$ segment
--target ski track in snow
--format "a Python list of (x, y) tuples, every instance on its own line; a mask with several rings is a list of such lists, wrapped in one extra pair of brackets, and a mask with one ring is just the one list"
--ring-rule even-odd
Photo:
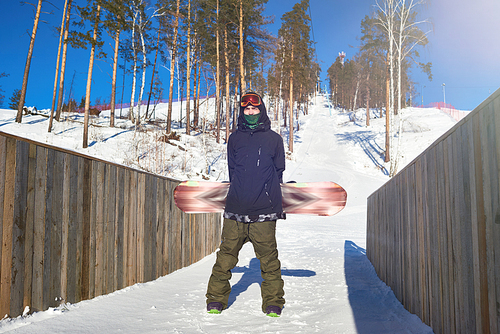
[(347, 207), (333, 218), (289, 214), (286, 220), (278, 222), (277, 233), (278, 247), (285, 287), (285, 307), (281, 318), (267, 318), (261, 311), (260, 285), (261, 280), (259, 264), (249, 243), (244, 246), (231, 280), (232, 290), (228, 308), (219, 315), (206, 314), (204, 293), (216, 254), (212, 254), (197, 263), (151, 282), (140, 284), (94, 299), (41, 312), (29, 316), (0, 322), (0, 332), (19, 333), (154, 333), (384, 333), (432, 333), (432, 329), (421, 322), (419, 318), (405, 310), (388, 287), (377, 276), (365, 253), (366, 241), (366, 198), (388, 179), (376, 164), (382, 159), (375, 157), (379, 149), (376, 143), (377, 132), (349, 122), (347, 115), (318, 104), (310, 106), (310, 115), (301, 115), (300, 131), (296, 133), (295, 151), (291, 162), (287, 160), (284, 181), (333, 181), (342, 185), (348, 192)]

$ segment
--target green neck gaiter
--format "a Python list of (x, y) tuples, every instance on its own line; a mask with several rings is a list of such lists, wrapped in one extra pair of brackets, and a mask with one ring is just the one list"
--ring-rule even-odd
[(251, 115), (244, 115), (246, 122), (247, 123), (249, 128), (254, 129), (256, 128), (258, 124), (257, 123), (260, 116), (260, 112), (259, 114)]

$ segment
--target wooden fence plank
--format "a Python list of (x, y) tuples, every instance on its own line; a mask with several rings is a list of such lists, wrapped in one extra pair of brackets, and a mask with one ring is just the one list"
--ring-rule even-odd
[(106, 271), (107, 275), (106, 280), (106, 293), (110, 293), (116, 290), (116, 281), (115, 258), (115, 241), (116, 219), (115, 215), (116, 211), (116, 166), (112, 165), (106, 165), (106, 185), (105, 194), (106, 216), (106, 222), (105, 220), (107, 234), (106, 257), (107, 268)]
[(110, 199), (108, 195), (109, 185), (109, 173), (107, 164), (102, 163), (103, 179), (103, 184), (102, 195), (100, 199), (103, 203), (102, 226), (102, 239), (101, 243), (102, 251), (102, 294), (106, 294), (109, 293), (109, 279), (113, 279), (109, 273), (112, 269), (112, 266), (110, 265), (108, 253), (109, 253), (109, 236), (110, 230), (109, 211), (108, 213), (110, 207), (109, 202)]
[(127, 286), (130, 284), (131, 278), (131, 272), (130, 268), (131, 264), (131, 252), (130, 248), (131, 230), (130, 226), (131, 224), (130, 212), (131, 202), (131, 184), (131, 177), (130, 175), (131, 171), (125, 169), (124, 174), (124, 190), (123, 188), (124, 196), (123, 200), (124, 202), (124, 222), (123, 251), (124, 255), (123, 257), (124, 285)]
[(61, 287), (60, 297), (66, 302), (74, 298), (68, 298), (67, 289), (68, 263), (73, 263), (75, 259), (68, 259), (68, 244), (71, 240), (68, 240), (69, 235), (70, 215), (70, 191), (71, 193), (70, 181), (71, 155), (63, 155), (63, 173), (55, 176), (62, 179), (62, 202), (59, 203), (62, 207), (60, 219), (61, 221), (61, 252), (60, 257), (61, 261), (60, 266), (60, 273), (61, 279), (60, 283)]
[(171, 251), (169, 247), (170, 237), (170, 210), (171, 212), (170, 203), (171, 199), (168, 192), (169, 191), (170, 183), (168, 182), (164, 182), (163, 189), (164, 198), (163, 205), (164, 210), (163, 211), (163, 222), (164, 226), (163, 241), (162, 261), (163, 275), (170, 273), (169, 269), (170, 265), (170, 253)]
[(2, 260), (1, 265), (2, 271), (0, 281), (0, 315), (9, 315), (11, 311), (11, 300), (10, 296), (11, 290), (12, 262), (12, 247), (13, 225), (15, 194), (15, 179), (16, 149), (16, 141), (12, 139), (8, 138), (6, 142), (5, 155), (6, 153), (5, 168), (5, 184), (3, 209), (2, 238)]
[(124, 274), (124, 219), (125, 213), (124, 202), (125, 192), (124, 188), (125, 182), (125, 170), (122, 168), (117, 168), (116, 173), (116, 212), (115, 235), (115, 246), (114, 244), (115, 252), (115, 283), (116, 289), (121, 289), (125, 287)]
[[(439, 231), (439, 199), (436, 195), (438, 182), (437, 169), (437, 164), (435, 151), (430, 151), (426, 153), (427, 161), (426, 165), (427, 169), (426, 196), (426, 206), (427, 216), (425, 220), (429, 223), (427, 225), (428, 255), (428, 276), (429, 284), (428, 288), (429, 308), (429, 322), (436, 331), (440, 332), (442, 327), (441, 316), (442, 311), (441, 306), (441, 298), (442, 286), (440, 280), (439, 270), (440, 266)], [(438, 316), (430, 316), (433, 314)]]
[(91, 237), (91, 219), (92, 191), (92, 164), (90, 160), (82, 157), (83, 171), (81, 180), (82, 184), (81, 188), (82, 190), (82, 260), (80, 286), (80, 296), (82, 300), (91, 298), (90, 290), (91, 282), (90, 276), (93, 269), (91, 266), (91, 250), (92, 246)]
[(36, 147), (36, 167), (34, 189), (35, 196), (34, 201), (34, 215), (33, 238), (33, 265), (32, 274), (33, 278), (32, 289), (32, 301), (31, 308), (33, 312), (44, 310), (43, 303), (44, 269), (44, 256), (45, 244), (46, 202), (47, 168), (47, 149), (42, 147)]
[[(3, 258), (2, 256), (3, 242), (3, 223), (4, 201), (5, 184), (6, 176), (6, 164), (7, 150), (6, 152), (7, 146), (7, 138), (0, 135), (0, 222), (2, 222), (2, 226), (0, 228), (0, 243), (1, 241), (0, 248), (0, 282), (2, 275), (2, 269), (1, 262)], [(3, 312), (3, 309), (1, 309), (1, 297), (2, 299), (1, 290), (1, 285), (0, 288), (0, 312)]]
[(491, 187), (491, 196), (492, 219), (490, 223), (493, 240), (493, 242), (488, 244), (493, 248), (493, 255), (494, 261), (490, 276), (493, 276), (494, 285), (491, 283), (491, 290), (496, 292), (489, 295), (492, 300), (491, 304), (497, 307), (496, 317), (492, 317), (491, 327), (493, 332), (500, 333), (500, 311), (499, 313), (500, 304), (500, 246), (498, 242), (500, 239), (500, 118), (499, 114), (500, 106), (500, 98), (497, 98), (492, 104), (488, 110), (488, 114), (491, 115), (492, 127), (488, 139), (491, 140), (490, 145), (490, 150), (485, 152), (483, 156), (487, 154), (491, 155), (490, 175)]
[(35, 197), (36, 158), (36, 145), (29, 144), (28, 169), (27, 197), (26, 206), (26, 226), (25, 239), (24, 262), (25, 267), (24, 270), (24, 295), (23, 306), (28, 306), (29, 308), (32, 304), (33, 269), (33, 251), (34, 223)]
[(449, 282), (448, 235), (447, 225), (446, 224), (447, 220), (446, 181), (448, 172), (445, 163), (446, 159), (444, 159), (446, 156), (443, 143), (441, 143), (436, 146), (436, 174), (437, 180), (436, 197), (438, 201), (437, 206), (438, 213), (436, 218), (438, 223), (437, 229), (439, 234), (438, 238), (439, 264), (438, 273), (439, 271), (440, 303), (440, 315), (439, 319), (441, 324), (441, 330), (446, 333), (446, 329), (450, 329), (450, 314), (451, 306), (449, 302), (450, 286)]
[(475, 295), (476, 311), (476, 318), (478, 321), (476, 331), (483, 333), (489, 333), (489, 322), (490, 324), (488, 305), (488, 281), (486, 259), (487, 258), (486, 251), (487, 244), (486, 235), (486, 225), (484, 207), (483, 172), (481, 154), (480, 123), (478, 114), (471, 119), (471, 144), (468, 149), (470, 150), (469, 162), (473, 167), (473, 171), (474, 185), (471, 192), (473, 215), (473, 223), (472, 227), (473, 233), (473, 243)]
[(76, 173), (76, 189), (73, 191), (77, 194), (75, 206), (76, 211), (74, 212), (75, 216), (74, 220), (76, 223), (75, 230), (76, 228), (76, 250), (75, 291), (75, 301), (81, 301), (82, 299), (81, 291), (83, 266), (84, 242), (84, 224), (83, 219), (84, 211), (83, 207), (84, 199), (84, 189), (85, 181), (83, 177), (85, 172), (84, 165), (84, 158), (76, 156), (75, 155), (74, 160), (77, 167), (75, 167)]
[(105, 231), (104, 204), (104, 194), (105, 170), (104, 172), (105, 165), (100, 162), (94, 162), (94, 171), (96, 171), (96, 195), (94, 205), (96, 209), (95, 228), (95, 297), (105, 293), (105, 252), (104, 235)]
[(28, 170), (29, 144), (18, 140), (16, 143), (15, 186), (12, 237), (12, 265), (11, 288), (11, 307), (10, 314), (15, 314), (20, 309), (24, 309), (23, 301), (24, 297), (25, 246), (26, 234), (26, 213), (27, 201), (28, 179)]
[(165, 204), (165, 181), (161, 179), (157, 179), (157, 199), (156, 203), (157, 205), (156, 209), (157, 213), (156, 250), (156, 264), (155, 262), (157, 277), (165, 275), (163, 263), (164, 263), (164, 252), (165, 226), (165, 212), (164, 208)]
[(144, 207), (143, 218), (144, 216), (144, 232), (143, 239), (144, 237), (143, 249), (144, 255), (143, 259), (144, 263), (144, 281), (149, 281), (154, 279), (154, 262), (153, 251), (156, 256), (156, 252), (153, 247), (156, 243), (153, 234), (156, 230), (156, 224), (154, 224), (156, 213), (156, 186), (152, 183), (153, 179), (149, 175), (144, 175), (144, 180), (145, 188), (149, 191), (144, 191), (144, 204), (140, 207)]
[(144, 264), (145, 252), (144, 246), (145, 240), (145, 176), (142, 172), (138, 174), (137, 189), (137, 256), (137, 276), (138, 282), (145, 282), (145, 262)]
[(79, 290), (77, 286), (80, 275), (81, 259), (81, 251), (79, 250), (82, 244), (81, 240), (82, 228), (80, 211), (82, 198), (81, 195), (81, 187), (82, 183), (79, 180), (79, 176), (81, 172), (79, 162), (79, 157), (75, 156), (69, 156), (70, 160), (70, 167), (67, 171), (69, 175), (67, 177), (69, 181), (68, 185), (69, 189), (68, 200), (67, 198), (69, 214), (68, 219), (68, 231), (67, 238), (69, 247), (68, 248), (67, 295), (67, 301), (73, 303), (79, 301)]
[(53, 171), (54, 175), (52, 179), (52, 194), (51, 198), (52, 202), (51, 214), (49, 217), (50, 251), (49, 255), (50, 267), (49, 286), (47, 298), (50, 304), (55, 307), (60, 303), (62, 295), (61, 294), (61, 272), (60, 268), (61, 264), (62, 232), (62, 224), (63, 206), (62, 208), (64, 190), (63, 189), (64, 185), (63, 180), (65, 154), (56, 150), (52, 157)]
[(98, 225), (97, 221), (98, 217), (98, 207), (97, 203), (98, 185), (97, 187), (98, 179), (98, 171), (97, 167), (98, 165), (96, 161), (89, 161), (90, 175), (90, 194), (88, 194), (90, 201), (90, 213), (89, 229), (90, 235), (89, 258), (89, 298), (92, 298), (96, 296), (96, 280), (97, 240)]
[[(464, 310), (465, 314), (475, 314), (474, 281), (473, 269), (474, 267), (472, 255), (472, 215), (470, 195), (471, 191), (470, 167), (468, 155), (469, 141), (471, 134), (468, 130), (468, 122), (456, 130), (460, 136), (459, 148), (461, 159), (461, 169), (463, 172), (460, 192), (461, 202), (461, 220), (462, 228), (461, 232), (462, 260), (463, 274), (462, 278), (464, 290)], [(472, 316), (466, 316), (465, 321), (466, 325), (465, 329), (467, 333), (475, 332), (476, 328), (476, 317)]]
[(137, 184), (138, 182), (138, 173), (131, 170), (130, 175), (130, 192), (129, 190), (130, 197), (129, 206), (130, 210), (129, 212), (130, 222), (129, 227), (128, 246), (129, 250), (128, 255), (129, 258), (128, 263), (129, 279), (128, 286), (139, 282), (137, 264), (138, 266), (138, 252), (137, 235), (138, 221), (137, 216), (138, 202), (137, 204), (138, 198)]
[(446, 198), (448, 215), (447, 226), (448, 245), (449, 245), (448, 251), (449, 275), (450, 299), (451, 311), (450, 318), (450, 330), (453, 330), (456, 334), (457, 319), (460, 315), (458, 313), (458, 309), (456, 306), (458, 301), (455, 270), (455, 249), (454, 230), (455, 215), (456, 211), (454, 207), (454, 177), (455, 165), (453, 161), (453, 154), (452, 137), (450, 136), (447, 140), (447, 145), (445, 147), (445, 163), (448, 167), (448, 177), (446, 187)]

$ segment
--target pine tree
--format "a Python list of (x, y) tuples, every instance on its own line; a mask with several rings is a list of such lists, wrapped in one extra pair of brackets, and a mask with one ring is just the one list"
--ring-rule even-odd
[(21, 96), (21, 90), (17, 89), (15, 89), (12, 95), (9, 99), (11, 103), (9, 103), (9, 108), (15, 110), (17, 110)]
[(177, 57), (177, 53), (179, 33), (180, 9), (181, 7), (180, 0), (176, 0), (175, 7), (175, 13), (173, 16), (173, 35), (171, 39), (170, 48), (170, 74), (169, 93), (167, 121), (167, 133), (171, 132), (172, 113), (173, 91), (174, 80), (175, 66), (175, 62)]
[[(55, 106), (57, 91), (57, 87), (59, 74), (59, 70), (61, 51), (63, 41), (63, 37), (65, 33), (66, 29), (65, 30), (67, 20), (69, 23), (69, 15), (67, 15), (68, 0), (66, 0), (64, 6), (60, 31), (59, 43), (57, 56), (56, 69), (53, 92), (52, 106), (51, 106), (49, 123), (48, 132), (51, 132), (53, 120), (53, 115)], [(70, 1), (71, 6), (71, 0)]]
[(301, 2), (294, 5), (292, 11), (285, 13), (282, 17), (282, 24), (279, 30), (279, 36), (282, 42), (281, 47), (282, 49), (277, 52), (284, 55), (283, 63), (284, 73), (287, 73), (289, 112), (289, 125), (290, 127), (288, 144), (290, 152), (293, 152), (293, 128), (294, 130), (293, 113), (295, 100), (301, 101), (296, 95), (300, 90), (300, 86), (295, 85), (295, 81), (300, 82), (308, 77), (308, 72), (312, 70), (312, 56), (314, 52), (311, 46), (311, 41), (309, 36), (310, 28), (310, 17), (306, 14), (309, 4), (309, 0), (302, 0)]
[[(6, 96), (2, 94), (4, 91), (1, 87), (0, 85), (0, 107), (2, 107), (4, 102), (5, 97)], [(3, 72), (1, 73), (0, 74), (0, 78), (9, 76), (10, 75), (4, 72)]]
[(24, 71), (23, 82), (18, 106), (17, 107), (17, 111), (16, 122), (21, 123), (22, 119), (23, 108), (24, 106), (27, 88), (30, 67), (34, 46), (35, 39), (41, 11), (42, 1), (43, 0), (39, 0), (38, 3), (35, 16), (32, 34), (31, 35), (30, 44)]
[(72, 7), (72, 0), (69, 0), (67, 10), (65, 21), (63, 42), (62, 46), (63, 48), (62, 52), (61, 69), (59, 81), (58, 98), (56, 110), (56, 114), (55, 118), (59, 122), (62, 110), (63, 97), (65, 78), (65, 71), (67, 59), (67, 52), (69, 31), (70, 15)]
[(100, 23), (101, 8), (100, 1), (94, 0), (88, 0), (87, 5), (85, 6), (77, 6), (77, 10), (81, 19), (80, 21), (74, 23), (83, 30), (88, 22), (90, 29), (81, 31), (71, 31), (68, 40), (73, 47), (82, 48), (86, 49), (90, 44), (90, 50), (89, 65), (87, 75), (87, 81), (85, 99), (84, 123), (83, 144), (83, 148), (88, 148), (88, 132), (89, 120), (90, 100), (93, 66), (96, 55), (96, 51), (100, 51), (97, 53), (97, 57), (103, 57), (106, 55), (101, 50), (103, 43), (101, 35), (102, 35), (102, 27)]
[(103, 20), (103, 24), (108, 33), (114, 39), (114, 48), (112, 80), (110, 110), (110, 127), (114, 127), (116, 98), (116, 85), (118, 66), (118, 60), (120, 49), (120, 37), (123, 33), (128, 31), (130, 28), (126, 20), (127, 16), (127, 1), (119, 0), (108, 0), (103, 3), (103, 9), (106, 13)]

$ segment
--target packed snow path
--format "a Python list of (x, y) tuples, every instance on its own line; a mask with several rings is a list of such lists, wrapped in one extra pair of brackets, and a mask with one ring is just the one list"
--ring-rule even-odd
[(105, 296), (35, 314), (24, 319), (15, 319), (0, 326), (0, 332), (21, 333), (150, 333), (154, 332), (179, 333), (432, 333), (431, 329), (403, 308), (392, 292), (377, 276), (365, 253), (366, 225), (366, 198), (388, 179), (377, 167), (374, 157), (378, 148), (370, 140), (370, 130), (358, 125), (348, 124), (346, 116), (319, 104), (311, 106), (309, 115), (301, 115), (300, 131), (296, 133), (293, 161), (287, 161), (284, 181), (333, 181), (342, 185), (348, 192), (347, 207), (334, 217), (317, 217), (301, 215), (289, 215), (286, 220), (278, 222), (277, 237), (285, 289), (286, 304), (281, 318), (267, 318), (261, 311), (259, 263), (250, 244), (243, 246), (238, 265), (233, 272), (231, 283), (233, 287), (228, 308), (219, 315), (206, 314), (204, 293), (215, 258), (215, 253), (195, 264), (152, 282), (136, 285)]

